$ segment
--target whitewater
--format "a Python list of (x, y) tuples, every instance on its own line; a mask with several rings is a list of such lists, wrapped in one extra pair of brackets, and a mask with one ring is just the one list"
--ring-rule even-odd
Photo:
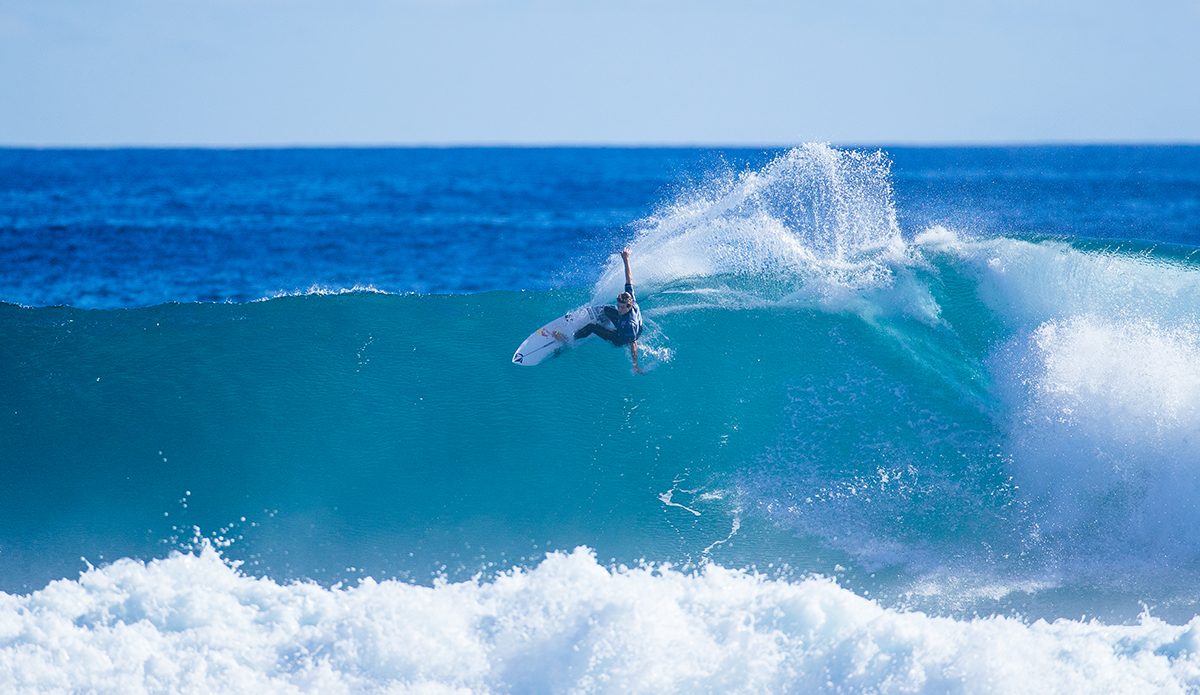
[(511, 571), (486, 582), (435, 583), (432, 587), (366, 579), (350, 589), (248, 578), (208, 549), (143, 565), (127, 559), (83, 574), (78, 581), (61, 580), (28, 598), (6, 598), (3, 640), (21, 645), (2, 652), (7, 690), (47, 692), (450, 692), (1028, 692), (1188, 692), (1200, 678), (1193, 654), (1200, 645), (1200, 617), (1181, 627), (1147, 616), (1133, 627), (1061, 619), (1052, 623), (997, 617), (961, 621), (887, 609), (819, 577), (791, 583), (712, 566), (688, 575), (668, 569), (600, 567), (586, 550), (548, 555), (533, 571)]
[[(1165, 174), (1160, 233), (1135, 240), (1074, 236), (1035, 221), (1010, 225), (954, 214), (959, 196), (911, 193), (959, 170), (966, 189), (996, 187), (1054, 152), (987, 168), (896, 167), (888, 153), (808, 144), (735, 166), (711, 166), (623, 223), (607, 250), (628, 244), (646, 329), (640, 342), (645, 375), (634, 374), (626, 351), (587, 339), (533, 369), (508, 364), (513, 349), (534, 328), (576, 306), (612, 302), (625, 280), (619, 259), (588, 245), (559, 278), (592, 274), (589, 283), (432, 293), (402, 289), (387, 273), (289, 291), (266, 259), (255, 281), (277, 284), (249, 301), (154, 300), (171, 281), (104, 280), (106, 293), (81, 292), (56, 261), (1, 283), (0, 449), (5, 479), (0, 486), (0, 690), (7, 692), (471, 692), (1186, 693), (1200, 690), (1200, 260), (1193, 239), (1194, 180)], [(1094, 217), (1097, 170), (1128, 190), (1130, 173), (1101, 149), (1071, 193), (1059, 169), (1041, 185)], [(459, 284), (512, 273), (493, 240), (431, 244), (467, 258)], [(10, 191), (2, 250), (36, 265), (29, 232), (42, 208)], [(180, 185), (179, 200), (165, 198), (171, 224), (196, 212), (206, 229), (261, 223), (251, 205), (222, 217), (189, 199), (214, 194)], [(328, 202), (349, 184), (331, 183), (320, 203), (366, 238), (379, 225), (375, 203), (359, 201), (359, 218)], [(97, 308), (36, 299), (45, 291), (150, 299)], [(557, 230), (558, 216), (479, 214), (480, 224)], [(333, 274), (352, 274), (357, 262), (332, 223), (318, 234), (343, 264)], [(606, 171), (643, 172), (644, 160), (605, 160)], [(611, 226), (612, 218), (580, 211), (586, 229)], [(287, 257), (291, 235), (275, 232), (275, 258)], [(531, 260), (538, 251), (509, 233), (514, 252)], [(107, 219), (127, 230), (134, 204)], [(529, 152), (490, 155), (519, 168)], [(212, 285), (236, 288), (236, 277), (213, 274)], [(166, 196), (151, 185), (128, 195)], [(408, 190), (389, 179), (378, 190)]]

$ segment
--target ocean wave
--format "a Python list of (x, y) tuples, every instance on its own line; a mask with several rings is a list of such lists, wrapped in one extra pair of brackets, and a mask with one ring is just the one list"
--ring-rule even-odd
[[(13, 366), (0, 376), (0, 445), (25, 465), (7, 475), (18, 489), (0, 543), (5, 588), (37, 587), (69, 573), (79, 555), (162, 557), (178, 523), (215, 528), (260, 509), (282, 510), (226, 552), (265, 577), (335, 582), (367, 564), (379, 575), (428, 582), (445, 566), (458, 579), (492, 563), (524, 566), (532, 549), (594, 547), (605, 558), (745, 567), (779, 560), (826, 576), (847, 565), (862, 581), (853, 588), (891, 608), (916, 608), (962, 617), (977, 610), (1061, 617), (1064, 594), (1087, 594), (1115, 620), (1134, 618), (1141, 600), (1172, 607), (1171, 618), (1185, 622), (1195, 614), (1200, 528), (1194, 521), (1197, 386), (1190, 366), (1200, 360), (1200, 269), (1192, 255), (1058, 239), (980, 237), (943, 227), (904, 232), (895, 223), (886, 158), (811, 144), (784, 154), (762, 169), (702, 186), (644, 222), (633, 242), (634, 279), (647, 323), (642, 339), (648, 375), (635, 377), (626, 354), (591, 337), (535, 369), (513, 369), (507, 358), (529, 332), (575, 305), (608, 300), (624, 278), (614, 262), (593, 288), (466, 295), (394, 295), (365, 288), (322, 290), (243, 304), (190, 304), (110, 311), (0, 306), (0, 347)], [(186, 489), (198, 492), (182, 510), (172, 504)]]

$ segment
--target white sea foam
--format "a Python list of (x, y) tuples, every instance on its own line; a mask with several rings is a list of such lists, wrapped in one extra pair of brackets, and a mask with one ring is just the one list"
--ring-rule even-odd
[(351, 287), (322, 285), (312, 285), (306, 289), (278, 290), (256, 301), (260, 302), (289, 297), (316, 296), (333, 296), (364, 293), (379, 294), (392, 294), (371, 285), (357, 284)]
[(309, 583), (282, 584), (241, 575), (208, 547), (196, 555), (182, 555), (144, 564), (126, 559), (25, 596), (0, 595), (0, 689), (5, 692), (184, 693), (602, 693), (722, 692), (875, 693), (1184, 693), (1200, 687), (1200, 617), (1180, 627), (1146, 616), (1130, 627), (1068, 620), (1028, 623), (1006, 617), (960, 621), (886, 609), (821, 577), (791, 582), (710, 566), (692, 575), (665, 568), (605, 569), (584, 549), (550, 556), (536, 568), (482, 580), (422, 587), (391, 581), (328, 589)]

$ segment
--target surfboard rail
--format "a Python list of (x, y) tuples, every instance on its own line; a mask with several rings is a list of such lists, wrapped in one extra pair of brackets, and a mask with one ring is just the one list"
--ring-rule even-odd
[(567, 312), (562, 316), (546, 324), (530, 335), (517, 349), (512, 358), (512, 363), (524, 366), (535, 366), (543, 361), (560, 353), (562, 348), (574, 345), (574, 333), (589, 323), (595, 322), (608, 323), (602, 306), (582, 306)]

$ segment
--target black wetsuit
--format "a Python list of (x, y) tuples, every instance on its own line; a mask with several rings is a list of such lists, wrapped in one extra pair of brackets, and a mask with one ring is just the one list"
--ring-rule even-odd
[[(639, 308), (634, 297), (630, 310), (623, 315), (614, 307), (608, 304), (602, 308), (605, 314), (616, 330), (596, 323), (590, 323), (577, 331), (574, 335), (575, 341), (594, 334), (617, 346), (624, 346), (632, 343), (639, 337), (643, 327)], [(631, 284), (627, 283), (624, 290), (633, 298), (633, 289)]]

